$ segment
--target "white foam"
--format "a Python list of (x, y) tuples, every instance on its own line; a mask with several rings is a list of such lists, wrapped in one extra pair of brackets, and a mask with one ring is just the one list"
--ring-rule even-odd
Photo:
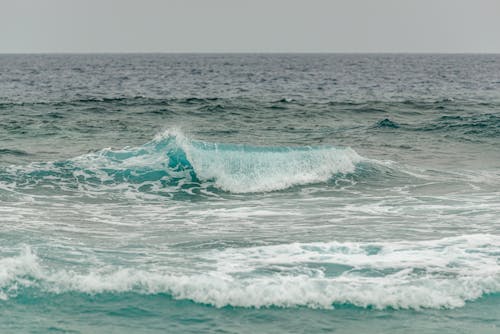
[(172, 132), (167, 131), (161, 138), (165, 136), (172, 136), (176, 138), (178, 144), (184, 151), (197, 176), (202, 180), (214, 180), (215, 186), (226, 191), (237, 193), (262, 192), (281, 190), (297, 185), (326, 182), (336, 174), (354, 172), (357, 163), (363, 160), (355, 151), (349, 148), (321, 147), (307, 147), (280, 149), (261, 147), (248, 147), (236, 145), (224, 145), (214, 143), (192, 142), (179, 129)]
[[(86, 293), (101, 293), (132, 292), (146, 294), (167, 293), (178, 299), (187, 299), (216, 306), (259, 307), (277, 306), (282, 307), (305, 306), (315, 308), (330, 308), (336, 304), (350, 304), (362, 307), (408, 309), (461, 307), (468, 301), (479, 298), (485, 294), (500, 292), (500, 268), (498, 261), (500, 250), (500, 237), (492, 235), (469, 235), (430, 241), (370, 243), (300, 243), (226, 250), (207, 253), (199, 257), (206, 259), (203, 271), (187, 273), (178, 271), (174, 268), (158, 268), (142, 269), (111, 266), (93, 268), (86, 272), (43, 267), (40, 260), (27, 248), (20, 256), (0, 259), (0, 299), (15, 296), (17, 287), (34, 286), (50, 293), (74, 291)], [(328, 271), (332, 266), (338, 269)]]
[[(185, 181), (192, 182), (192, 170), (203, 184), (196, 184), (203, 190), (213, 186), (223, 190), (235, 193), (262, 192), (279, 190), (298, 185), (326, 182), (337, 174), (354, 172), (357, 163), (364, 159), (350, 148), (338, 148), (329, 146), (317, 147), (262, 147), (212, 143), (193, 140), (189, 138), (179, 129), (170, 129), (156, 136), (153, 140), (138, 147), (128, 147), (118, 150), (109, 148), (75, 157), (67, 161), (34, 163), (24, 166), (13, 166), (7, 170), (9, 174), (26, 178), (28, 186), (35, 182), (42, 182), (71, 191), (76, 186), (87, 194), (94, 192), (130, 189), (136, 192), (142, 186), (162, 188), (161, 179), (147, 180), (147, 174), (154, 172), (164, 172), (166, 184), (170, 178), (176, 179), (179, 184)], [(175, 185), (172, 190), (176, 191), (179, 187)], [(146, 178), (141, 182), (142, 175)], [(36, 176), (30, 177), (31, 172)], [(118, 184), (124, 182), (125, 186)]]
[(8, 298), (8, 292), (14, 290), (18, 286), (29, 286), (33, 284), (32, 280), (25, 276), (35, 277), (42, 276), (42, 270), (38, 261), (38, 258), (34, 255), (29, 247), (25, 247), (19, 256), (0, 258), (0, 299), (4, 300)]

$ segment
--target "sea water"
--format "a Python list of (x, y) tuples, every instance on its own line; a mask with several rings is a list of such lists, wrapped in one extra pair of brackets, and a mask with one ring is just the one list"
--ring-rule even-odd
[(0, 332), (7, 333), (410, 333), (500, 333), (500, 55), (184, 55), (180, 54), (88, 55), (0, 55)]

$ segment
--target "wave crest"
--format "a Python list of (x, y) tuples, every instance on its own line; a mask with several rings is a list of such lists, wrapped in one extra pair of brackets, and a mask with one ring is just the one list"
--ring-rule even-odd
[(244, 145), (213, 143), (189, 139), (179, 130), (169, 130), (140, 147), (128, 147), (121, 150), (104, 149), (98, 152), (84, 155), (69, 160), (50, 163), (36, 163), (26, 167), (14, 166), (0, 172), (1, 179), (16, 182), (16, 186), (30, 186), (42, 182), (53, 182), (55, 187), (65, 183), (68, 189), (92, 186), (108, 186), (126, 183), (138, 185), (140, 191), (173, 187), (179, 188), (200, 187), (212, 187), (234, 193), (263, 192), (286, 189), (293, 186), (325, 182), (338, 174), (353, 173), (357, 163), (363, 160), (353, 149), (328, 146), (306, 147), (261, 147)]
[(216, 187), (234, 193), (258, 192), (279, 190), (298, 185), (326, 182), (336, 174), (353, 173), (356, 167), (356, 163), (363, 159), (351, 148), (321, 147), (259, 147), (243, 145), (221, 144), (186, 140), (184, 135), (175, 135), (176, 141), (182, 148), (186, 155), (188, 161), (198, 178), (206, 181), (213, 180)]
[(82, 293), (126, 293), (153, 294), (166, 293), (177, 299), (186, 299), (219, 307), (229, 306), (242, 307), (295, 307), (300, 306), (329, 309), (336, 305), (348, 304), (359, 307), (385, 309), (455, 308), (464, 306), (466, 302), (491, 294), (500, 292), (500, 270), (498, 264), (498, 255), (500, 251), (500, 237), (492, 235), (467, 235), (428, 241), (378, 242), (352, 242), (300, 243), (229, 249), (204, 254), (201, 258), (205, 260), (203, 272), (183, 272), (178, 268), (156, 267), (152, 270), (127, 267), (107, 266), (91, 267), (85, 272), (71, 270), (47, 268), (28, 247), (18, 256), (0, 259), (0, 299), (14, 298), (26, 289), (36, 289), (45, 293), (77, 292)]

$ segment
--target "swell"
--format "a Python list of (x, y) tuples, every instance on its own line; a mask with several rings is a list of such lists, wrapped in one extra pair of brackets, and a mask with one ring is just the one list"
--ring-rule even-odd
[(215, 97), (209, 97), (201, 98), (203, 97), (173, 98), (155, 98), (142, 96), (141, 95), (128, 97), (125, 96), (121, 97), (92, 97), (68, 100), (40, 101), (22, 101), (16, 102), (12, 101), (0, 102), (0, 108), (5, 108), (19, 106), (63, 106), (82, 105), (105, 104), (110, 104), (120, 106), (136, 106), (159, 105), (186, 104), (184, 105), (203, 104), (210, 103), (222, 99)]
[(445, 133), (450, 132), (457, 132), (462, 133), (465, 135), (471, 135), (483, 137), (495, 137), (500, 135), (500, 114), (492, 113), (484, 113), (476, 115), (448, 115), (442, 116), (435, 120), (434, 122), (415, 128), (416, 131), (424, 131), (441, 132)]
[(25, 248), (19, 255), (0, 259), (0, 299), (20, 298), (25, 294), (50, 295), (70, 292), (88, 294), (123, 294), (130, 293), (146, 295), (166, 294), (177, 300), (188, 300), (217, 307), (303, 307), (329, 309), (336, 305), (351, 305), (356, 307), (382, 309), (390, 308), (395, 309), (450, 308), (463, 307), (466, 303), (488, 295), (498, 295), (500, 291), (500, 270), (497, 262), (500, 251), (500, 236), (484, 234), (480, 235), (468, 235), (425, 241), (378, 242), (347, 242), (299, 243), (243, 248), (230, 248), (219, 251), (214, 251), (198, 256), (205, 263), (201, 271), (182, 272), (178, 267), (163, 267), (156, 265), (154, 269), (105, 265), (76, 268), (50, 267), (29, 248)]
[(18, 106), (62, 106), (104, 104), (109, 104), (119, 106), (139, 106), (158, 105), (173, 106), (177, 105), (194, 106), (220, 106), (229, 108), (240, 104), (247, 105), (255, 104), (273, 109), (284, 109), (307, 106), (322, 109), (327, 108), (333, 111), (349, 111), (359, 113), (385, 113), (393, 111), (418, 111), (422, 112), (429, 111), (463, 111), (465, 107), (468, 110), (472, 108), (495, 110), (499, 106), (500, 101), (496, 100), (486, 101), (443, 99), (380, 100), (349, 100), (299, 99), (284, 98), (278, 99), (269, 98), (266, 100), (256, 99), (244, 96), (238, 97), (219, 97), (213, 96), (161, 98), (138, 95), (132, 96), (88, 97), (63, 100), (31, 101), (0, 101), (0, 109)]
[(4, 149), (0, 148), (0, 155), (5, 155), (22, 156), (26, 156), (31, 155), (27, 152), (22, 150), (12, 149)]
[[(0, 127), (15, 134), (28, 128), (30, 135), (35, 135), (38, 130), (31, 127), (34, 120), (41, 119), (43, 128), (50, 126), (48, 133), (65, 128), (65, 124), (76, 115), (90, 113), (101, 119), (102, 115), (131, 114), (170, 118), (176, 120), (188, 118), (204, 116), (212, 118), (214, 114), (224, 115), (225, 121), (241, 120), (251, 118), (258, 123), (269, 119), (269, 115), (286, 117), (290, 124), (283, 129), (276, 124), (274, 128), (294, 132), (301, 127), (297, 124), (315, 124), (322, 127), (328, 124), (340, 124), (354, 117), (357, 128), (363, 132), (369, 130), (390, 131), (394, 130), (417, 132), (427, 134), (449, 134), (461, 137), (496, 138), (500, 135), (500, 117), (498, 113), (500, 102), (495, 100), (488, 101), (443, 99), (432, 99), (353, 101), (340, 100), (332, 101), (317, 99), (275, 99), (270, 97), (264, 100), (259, 100), (249, 97), (204, 97), (158, 98), (142, 96), (117, 97), (92, 97), (63, 101), (5, 102), (0, 102), (0, 109), (7, 119), (0, 123)], [(76, 124), (75, 130), (84, 132), (89, 130), (88, 118)], [(17, 111), (25, 115), (30, 115), (30, 119), (10, 119)], [(114, 118), (110, 123), (105, 126), (117, 126)], [(312, 133), (318, 128), (309, 128)], [(134, 123), (123, 122), (129, 126)], [(51, 120), (48, 124), (42, 122)]]
[(353, 149), (328, 146), (306, 147), (261, 147), (245, 145), (223, 144), (191, 140), (179, 131), (167, 131), (140, 147), (125, 148), (121, 150), (104, 149), (98, 152), (79, 156), (69, 160), (44, 163), (33, 163), (27, 166), (13, 166), (0, 169), (0, 181), (6, 184), (13, 184), (17, 188), (35, 188), (40, 185), (49, 185), (71, 189), (82, 187), (102, 187), (124, 184), (135, 185), (138, 191), (165, 188), (209, 187), (234, 193), (262, 192), (280, 190), (299, 185), (326, 182), (338, 175), (354, 173), (357, 165), (364, 160)]

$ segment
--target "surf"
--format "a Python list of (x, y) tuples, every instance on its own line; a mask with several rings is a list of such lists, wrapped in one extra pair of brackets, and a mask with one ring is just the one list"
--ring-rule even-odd
[(72, 188), (94, 186), (111, 186), (125, 183), (135, 185), (144, 189), (154, 186), (168, 188), (196, 186), (201, 187), (210, 187), (230, 193), (252, 193), (276, 191), (302, 185), (327, 182), (336, 176), (354, 173), (359, 163), (365, 160), (352, 149), (332, 146), (258, 146), (224, 143), (216, 143), (192, 139), (179, 130), (168, 130), (156, 136), (153, 140), (138, 147), (127, 147), (118, 150), (109, 148), (62, 161), (39, 163), (33, 163), (27, 166), (11, 166), (0, 171), (0, 176), (3, 182), (15, 182), (17, 186), (35, 183), (47, 183)]
[(334, 242), (294, 243), (214, 250), (198, 256), (203, 262), (203, 272), (157, 264), (154, 269), (143, 266), (127, 266), (91, 264), (85, 268), (67, 268), (59, 266), (49, 266), (29, 247), (24, 247), (18, 255), (0, 259), (0, 300), (16, 299), (31, 293), (47, 297), (67, 293), (116, 295), (126, 293), (145, 295), (166, 294), (177, 300), (189, 300), (197, 303), (219, 307), (273, 307), (288, 308), (301, 307), (331, 309), (344, 304), (362, 308), (389, 309), (447, 309), (463, 307), (466, 303), (486, 296), (500, 294), (500, 271), (496, 261), (500, 250), (500, 237), (489, 234), (471, 234), (454, 237), (422, 241), (348, 242)]

